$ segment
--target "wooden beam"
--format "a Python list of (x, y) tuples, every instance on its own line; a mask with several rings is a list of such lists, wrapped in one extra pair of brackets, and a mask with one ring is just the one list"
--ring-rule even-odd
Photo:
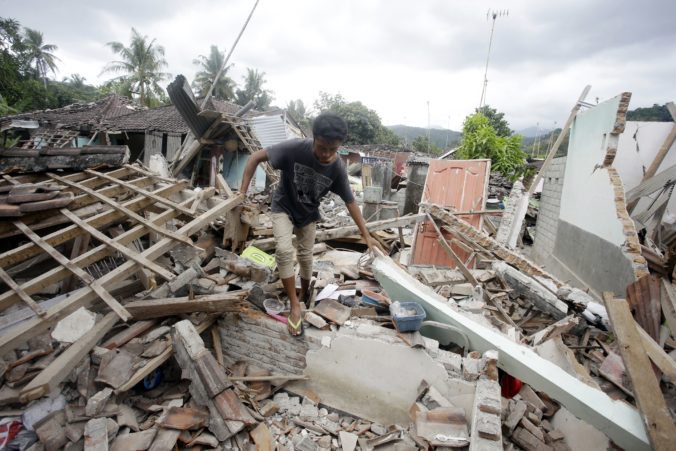
[(528, 190), (528, 196), (532, 195), (537, 186), (540, 182), (549, 166), (564, 138), (568, 132), (584, 100), (587, 96), (591, 88), (591, 85), (587, 85), (583, 90), (578, 99), (573, 107), (569, 116), (561, 131), (537, 174)]
[(36, 234), (29, 229), (26, 225), (19, 221), (12, 222), (24, 235), (41, 248), (62, 266), (72, 273), (88, 286), (123, 320), (127, 321), (131, 316), (122, 305), (119, 304), (116, 299), (109, 294), (91, 275), (85, 272), (79, 267), (75, 265), (62, 254)]
[(671, 282), (663, 279), (662, 282), (661, 304), (664, 317), (673, 337), (676, 337), (676, 290)]
[(98, 230), (92, 227), (82, 220), (66, 209), (62, 209), (61, 213), (78, 226), (82, 228), (90, 234), (96, 239), (106, 245), (111, 247), (128, 259), (133, 261), (163, 277), (165, 280), (170, 281), (176, 277), (175, 274), (142, 256), (138, 253), (115, 241)]
[(233, 192), (225, 180), (222, 174), (221, 175), (220, 173), (216, 175), (216, 187), (222, 195), (229, 197), (233, 196)]
[(673, 184), (676, 182), (676, 164), (675, 164), (656, 175), (643, 181), (637, 186), (633, 188), (626, 193), (626, 202), (631, 203), (637, 201), (640, 197), (647, 196), (659, 190), (663, 189), (666, 185)]
[(93, 328), (86, 333), (76, 342), (71, 345), (53, 361), (37, 376), (27, 385), (22, 389), (19, 395), (21, 402), (25, 403), (29, 401), (37, 399), (48, 394), (52, 391), (56, 389), (58, 385), (70, 375), (72, 371), (101, 339), (104, 335), (110, 331), (118, 319), (115, 313), (110, 312), (101, 320), (96, 323)]
[[(45, 331), (55, 322), (81, 307), (87, 305), (97, 299), (96, 295), (90, 287), (85, 288), (47, 311), (47, 315), (41, 320), (30, 319), (18, 326), (10, 333), (0, 337), (0, 356)], [(220, 201), (213, 207), (179, 229), (177, 233), (188, 236), (197, 232), (214, 220), (243, 202), (245, 196), (240, 194), (229, 199)], [(123, 280), (137, 263), (128, 261), (101, 277), (98, 281), (104, 288), (119, 280)], [(176, 241), (168, 238), (164, 238), (140, 254), (152, 261), (172, 249), (177, 245)]]
[(618, 343), (621, 355), (628, 375), (632, 383), (636, 402), (641, 412), (652, 447), (656, 450), (671, 450), (676, 442), (676, 429), (642, 343), (636, 322), (632, 316), (627, 302), (622, 299), (616, 299), (611, 292), (603, 292), (603, 299)]
[(26, 303), (31, 310), (37, 315), (42, 317), (46, 315), (46, 312), (14, 281), (4, 269), (0, 268), (0, 278), (9, 288), (15, 292), (20, 299)]
[(144, 225), (160, 235), (179, 241), (190, 246), (194, 246), (192, 240), (188, 237), (176, 234), (162, 227), (158, 226), (142, 217), (130, 209), (116, 202), (112, 199), (102, 195), (86, 187), (67, 181), (61, 177), (51, 173), (47, 173), (48, 176), (53, 179), (83, 191), (97, 198), (110, 206), (114, 209), (119, 211), (131, 219), (133, 219), (139, 223)]
[[(371, 222), (366, 224), (367, 229), (371, 232), (404, 226), (425, 220), (427, 216), (423, 213), (413, 215), (403, 216), (396, 218)], [(318, 231), (315, 237), (315, 242), (325, 241), (357, 235), (359, 235), (359, 228), (355, 225), (353, 226), (346, 226), (328, 230)], [(276, 243), (275, 237), (265, 239), (252, 241), (252, 245), (262, 250), (268, 250), (273, 249)]]
[(641, 337), (641, 342), (648, 356), (652, 361), (662, 372), (664, 377), (673, 384), (676, 384), (676, 361), (670, 356), (664, 350), (640, 325), (637, 325), (637, 329)]
[(158, 181), (171, 184), (176, 183), (177, 180), (173, 178), (164, 177), (149, 171), (143, 169), (134, 165), (126, 164), (124, 167), (139, 174), (146, 176)]
[(99, 177), (126, 188), (138, 194), (151, 198), (160, 204), (167, 206), (167, 207), (179, 210), (180, 212), (189, 216), (193, 216), (196, 214), (187, 208), (182, 207), (174, 202), (137, 187), (125, 181), (120, 180), (103, 173), (88, 169), (84, 172)]
[(439, 242), (449, 257), (460, 271), (468, 282), (470, 282), (473, 286), (477, 286), (479, 283), (455, 252), (452, 249), (450, 245), (449, 245), (435, 221), (430, 214), (427, 214), (428, 220), (433, 226), (438, 237)]
[[(6, 252), (0, 255), (0, 267), (8, 268), (41, 253), (41, 249), (33, 243), (29, 243)], [(57, 246), (68, 241), (85, 232), (74, 224), (59, 230), (43, 237), (44, 240), (53, 246)], [(86, 220), (89, 225), (98, 228), (108, 225), (125, 217), (123, 213), (114, 209), (110, 209), (92, 217)], [(140, 210), (149, 206), (154, 202), (151, 199), (141, 197), (135, 198), (123, 203), (125, 207), (135, 210)], [(180, 191), (184, 184), (180, 183), (175, 185), (163, 187), (155, 191), (156, 194), (169, 196)]]
[(135, 301), (126, 304), (125, 306), (135, 320), (143, 320), (199, 312), (214, 313), (235, 311), (236, 312), (241, 311), (242, 307), (241, 300), (247, 295), (248, 291), (242, 291), (230, 292), (194, 297), (192, 300), (189, 296), (184, 297)]
[[(59, 266), (37, 277), (30, 280), (21, 285), (21, 288), (29, 294), (33, 294), (46, 287), (61, 280), (70, 274), (69, 270)], [(73, 263), (83, 268), (113, 254), (114, 250), (102, 243), (101, 245), (72, 260)], [(147, 234), (148, 230), (142, 225), (137, 225), (113, 240), (125, 245)], [(16, 294), (12, 291), (8, 291), (0, 295), (0, 310), (3, 310), (19, 300)], [(174, 210), (167, 210), (151, 220), (157, 224), (162, 224), (178, 216), (178, 212)], [(185, 206), (190, 203), (192, 199), (188, 199), (180, 203)], [(211, 196), (215, 193), (210, 189), (207, 195)]]

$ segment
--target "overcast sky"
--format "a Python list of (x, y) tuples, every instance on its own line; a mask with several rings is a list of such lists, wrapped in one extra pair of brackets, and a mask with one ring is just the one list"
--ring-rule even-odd
[[(262, 0), (232, 57), (234, 69), (230, 75), (239, 83), (247, 66), (264, 71), (278, 106), (298, 97), (310, 106), (321, 91), (341, 94), (348, 100), (359, 100), (378, 112), (386, 125), (403, 124), (426, 127), (428, 123), (427, 100), (432, 125), (460, 130), (464, 118), (479, 104), (491, 25), (485, 16), (489, 8), (509, 9), (508, 16), (497, 19), (488, 73), (487, 103), (504, 113), (514, 130), (539, 124), (543, 127), (561, 126), (586, 83), (593, 85), (588, 101), (601, 101), (627, 90), (633, 93), (630, 108), (676, 100), (676, 0), (465, 1), (459, 0)], [(93, 0), (0, 0), (0, 16), (15, 18), (24, 26), (43, 31), (45, 42), (58, 45), (59, 79), (77, 72), (97, 86), (111, 76), (99, 76), (103, 66), (115, 57), (105, 43), (111, 41), (129, 42), (132, 27), (164, 45), (171, 75), (184, 74), (191, 81), (197, 69), (191, 62), (199, 54), (207, 55), (212, 43), (229, 50), (255, 0), (206, 1), (142, 0), (97, 1)]]

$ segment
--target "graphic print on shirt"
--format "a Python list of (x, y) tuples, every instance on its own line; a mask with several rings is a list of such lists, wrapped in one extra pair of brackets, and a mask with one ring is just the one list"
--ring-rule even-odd
[(316, 172), (312, 168), (296, 162), (294, 165), (294, 181), (297, 190), (299, 201), (303, 203), (314, 205), (318, 204), (321, 195), (327, 191), (333, 182), (332, 179)]

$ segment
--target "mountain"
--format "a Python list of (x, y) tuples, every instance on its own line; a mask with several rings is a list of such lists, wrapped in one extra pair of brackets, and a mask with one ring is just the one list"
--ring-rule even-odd
[(539, 135), (542, 136), (547, 135), (552, 129), (547, 129), (535, 127), (536, 126), (532, 126), (527, 128), (520, 130), (514, 132), (514, 134), (518, 134), (523, 136), (525, 138), (534, 138)]
[[(443, 149), (456, 147), (460, 141), (461, 133), (447, 129), (433, 128), (430, 131), (430, 141), (434, 144)], [(405, 125), (386, 126), (391, 130), (404, 142), (411, 143), (417, 136), (427, 136), (428, 130), (427, 128), (407, 126)]]

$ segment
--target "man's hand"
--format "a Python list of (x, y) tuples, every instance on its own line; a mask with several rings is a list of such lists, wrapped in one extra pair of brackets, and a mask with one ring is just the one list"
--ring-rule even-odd
[(388, 254), (379, 242), (371, 236), (370, 235), (366, 237), (365, 238), (366, 244), (376, 257), (377, 255), (385, 256)]

